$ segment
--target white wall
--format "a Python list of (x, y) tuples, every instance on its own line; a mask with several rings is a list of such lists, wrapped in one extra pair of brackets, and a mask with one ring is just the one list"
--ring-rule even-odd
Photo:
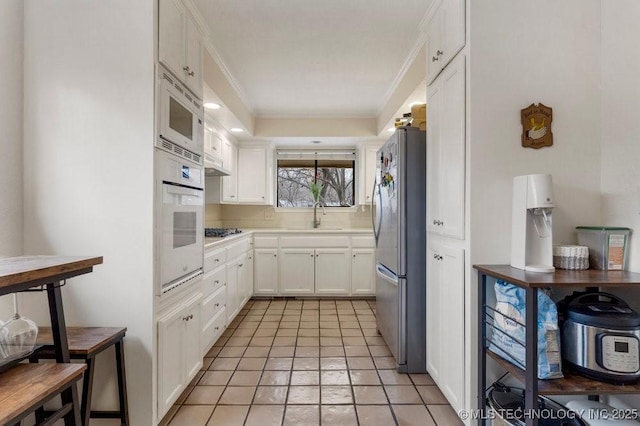
[[(512, 177), (532, 173), (549, 173), (553, 175), (556, 206), (553, 212), (554, 244), (575, 243), (574, 226), (601, 222), (600, 201), (600, 103), (600, 0), (586, 0), (521, 2), (495, 0), (488, 2), (473, 2), (470, 6), (470, 57), (468, 61), (468, 152), (470, 173), (467, 177), (469, 210), (467, 221), (471, 254), (467, 256), (466, 283), (467, 370), (470, 378), (469, 403), (476, 406), (476, 331), (477, 279), (473, 264), (509, 264), (510, 258)], [(520, 110), (538, 101), (553, 108), (554, 147), (537, 150), (521, 148)]]
[(632, 228), (631, 247), (628, 269), (640, 273), (640, 166), (640, 144), (638, 140), (640, 133), (640, 120), (638, 116), (640, 109), (640, 54), (636, 43), (640, 38), (640, 27), (637, 22), (640, 17), (640, 2), (633, 0), (621, 0), (614, 2), (602, 1), (602, 188), (602, 204), (603, 224), (611, 226), (623, 226)]
[[(58, 0), (54, 1), (26, 0), (25, 5), (25, 109), (24, 154), (25, 216), (24, 251), (31, 254), (104, 255), (104, 264), (94, 268), (93, 273), (70, 280), (63, 289), (67, 325), (128, 326), (125, 346), (131, 425), (148, 425), (152, 423), (153, 269), (154, 1), (113, 0), (108, 2), (87, 2), (83, 0)], [(108, 385), (100, 381), (95, 390), (95, 408), (115, 408), (115, 390), (113, 380)], [(42, 321), (49, 317), (42, 308), (43, 296), (29, 294), (26, 314)], [(113, 357), (104, 357), (97, 362), (113, 371)]]
[[(470, 142), (471, 173), (470, 180), (473, 261), (509, 263), (510, 249), (512, 176), (533, 173), (549, 173), (553, 175), (556, 206), (553, 212), (554, 228), (554, 244), (575, 242), (574, 226), (600, 222), (600, 212), (600, 59), (599, 0), (516, 2), (504, 0), (471, 5), (471, 27), (470, 94), (471, 105)], [(537, 150), (521, 147), (520, 110), (535, 102), (541, 102), (553, 108), (554, 146)]]
[(2, 134), (0, 141), (0, 183), (0, 251), (0, 256), (13, 256), (22, 254), (23, 245), (22, 240), (22, 216), (23, 212), (22, 189), (22, 161), (23, 71), (23, 0), (5, 0), (0, 3), (0, 79), (3, 83), (2, 96), (0, 96), (0, 127)]
[[(640, 169), (637, 164), (640, 157), (640, 146), (637, 139), (640, 134), (640, 121), (637, 117), (640, 106), (640, 53), (638, 53), (637, 42), (640, 38), (640, 28), (637, 23), (640, 18), (640, 3), (635, 0), (620, 0), (613, 2), (602, 0), (602, 142), (602, 224), (610, 226), (623, 226), (632, 228), (628, 269), (635, 272), (640, 272)], [(637, 290), (617, 291), (636, 309), (640, 309), (640, 294)], [(612, 397), (611, 403), (615, 405), (621, 400), (636, 407), (640, 407), (640, 398), (636, 396)]]

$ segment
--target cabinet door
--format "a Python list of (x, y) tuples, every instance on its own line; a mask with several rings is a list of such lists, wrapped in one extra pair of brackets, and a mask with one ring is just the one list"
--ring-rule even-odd
[(441, 137), (443, 98), (443, 92), (440, 84), (434, 84), (428, 88), (427, 99), (429, 119), (429, 123), (427, 127), (427, 147), (426, 152), (427, 157), (426, 162), (427, 166), (426, 199), (426, 227), (429, 232), (440, 233), (441, 229), (439, 225), (440, 221), (440, 188), (441, 184), (440, 180), (441, 166)]
[(465, 0), (442, 0), (436, 11), (432, 16), (427, 25), (427, 84), (430, 85), (438, 75), (465, 45), (466, 41)]
[(443, 53), (440, 60), (440, 65), (443, 69), (464, 46), (466, 42), (466, 28), (465, 17), (466, 13), (465, 6), (465, 0), (445, 0), (440, 8), (442, 9), (442, 21), (441, 41), (440, 43)]
[(426, 333), (427, 337), (426, 348), (427, 371), (435, 381), (440, 382), (442, 360), (440, 355), (442, 350), (442, 329), (441, 324), (443, 313), (441, 305), (441, 290), (442, 284), (441, 273), (441, 264), (437, 248), (433, 244), (428, 244), (426, 256), (427, 273), (426, 300)]
[(238, 179), (238, 200), (240, 203), (265, 204), (267, 199), (267, 185), (270, 183), (267, 181), (266, 148), (246, 148), (240, 147), (238, 151), (237, 175)]
[(182, 79), (184, 75), (183, 66), (184, 68), (185, 30), (184, 22), (185, 18), (185, 11), (179, 0), (159, 0), (159, 61), (163, 63), (174, 75)]
[(248, 257), (245, 253), (239, 258), (238, 269), (238, 275), (237, 279), (238, 285), (238, 292), (237, 296), (238, 310), (241, 310), (245, 303), (248, 301), (250, 293), (248, 286), (249, 281), (248, 276), (250, 267), (248, 263)]
[(377, 152), (378, 148), (367, 148), (365, 152), (365, 169), (364, 174), (365, 178), (363, 188), (364, 186), (364, 196), (365, 204), (371, 204), (372, 191), (373, 189), (376, 172), (377, 160)]
[(202, 367), (203, 361), (200, 349), (201, 326), (200, 321), (201, 317), (200, 310), (200, 305), (201, 295), (190, 299), (185, 305), (184, 315), (182, 319), (184, 323), (184, 343), (183, 347), (185, 366), (185, 385), (191, 381)]
[(260, 295), (278, 295), (278, 249), (255, 249), (255, 260), (254, 287), (255, 294)]
[(442, 235), (456, 238), (464, 239), (465, 181), (465, 128), (466, 124), (465, 115), (465, 57), (461, 55), (442, 72), (443, 95), (441, 117), (441, 145), (440, 189), (439, 198)]
[(184, 323), (183, 319), (184, 313), (183, 306), (181, 305), (158, 320), (158, 364), (157, 368), (158, 374), (158, 418), (162, 418), (177, 399), (185, 387), (184, 360)]
[(185, 82), (188, 87), (199, 99), (203, 99), (202, 72), (201, 47), (202, 42), (202, 38), (194, 21), (187, 16), (185, 27), (186, 51), (185, 68)]
[(442, 262), (440, 281), (442, 314), (440, 319), (441, 329), (441, 379), (440, 388), (455, 410), (464, 408), (465, 379), (464, 372), (465, 365), (464, 348), (464, 339), (465, 335), (464, 320), (465, 316), (464, 303), (464, 250), (451, 247), (443, 246), (438, 252), (442, 258)]
[(465, 335), (464, 324), (465, 313), (464, 306), (464, 250), (454, 247), (435, 243), (428, 246), (427, 257), (427, 370), (455, 410), (464, 408), (464, 385), (465, 381), (464, 370), (464, 339)]
[(279, 262), (280, 292), (283, 294), (291, 294), (298, 295), (314, 293), (314, 260), (315, 254), (313, 249), (281, 249), (279, 252)]
[(375, 294), (375, 249), (352, 249), (351, 272), (351, 295), (368, 295)]
[(227, 264), (227, 277), (226, 300), (227, 322), (228, 325), (239, 312), (238, 297), (238, 267), (239, 263), (237, 260)]
[(350, 254), (348, 249), (315, 249), (315, 290), (316, 294), (328, 294), (345, 295), (349, 294), (351, 273), (351, 263)]
[(427, 231), (464, 240), (465, 180), (465, 142), (465, 55), (459, 55), (443, 72), (429, 88), (428, 93), (429, 117), (427, 155)]
[(254, 292), (254, 272), (255, 262), (254, 257), (253, 250), (247, 252), (247, 258), (245, 272), (246, 272), (245, 276), (247, 296), (247, 301), (253, 296)]
[[(441, 5), (428, 22), (427, 27), (427, 35), (426, 46), (427, 62), (426, 66), (427, 74), (427, 85), (430, 85), (443, 68), (442, 59), (442, 42), (443, 20), (442, 6)], [(429, 124), (431, 124), (431, 108), (429, 111)]]
[(237, 203), (238, 199), (237, 194), (237, 178), (238, 176), (236, 168), (237, 153), (237, 149), (233, 143), (225, 140), (223, 143), (223, 167), (230, 171), (231, 175), (222, 177), (222, 203)]

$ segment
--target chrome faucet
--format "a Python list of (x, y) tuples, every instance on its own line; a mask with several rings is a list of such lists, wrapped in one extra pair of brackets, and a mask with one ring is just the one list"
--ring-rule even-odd
[(313, 225), (314, 228), (318, 228), (320, 226), (321, 222), (320, 218), (317, 215), (317, 208), (318, 206), (322, 207), (323, 213), (323, 215), (326, 215), (326, 211), (324, 205), (322, 204), (318, 201), (316, 201), (313, 206), (314, 210), (314, 214)]

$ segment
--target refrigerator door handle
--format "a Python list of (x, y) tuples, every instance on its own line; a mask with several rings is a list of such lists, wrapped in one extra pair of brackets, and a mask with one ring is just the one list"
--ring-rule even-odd
[(378, 203), (376, 203), (376, 211), (378, 218), (377, 228), (375, 225), (373, 208), (371, 210), (371, 215), (373, 227), (376, 246), (377, 247), (380, 234), (380, 230), (382, 222), (382, 195), (380, 185), (376, 185), (374, 180), (374, 185), (372, 195), (372, 203), (375, 196), (376, 190), (377, 188), (378, 198)]
[(376, 272), (379, 277), (395, 286), (396, 288), (399, 284), (399, 280), (398, 277), (394, 275), (383, 266), (377, 263), (376, 268)]

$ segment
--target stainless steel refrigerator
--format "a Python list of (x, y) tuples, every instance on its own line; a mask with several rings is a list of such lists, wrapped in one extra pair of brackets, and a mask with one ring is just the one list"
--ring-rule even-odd
[(376, 306), (377, 328), (396, 359), (398, 372), (426, 373), (426, 269), (425, 265), (426, 235), (425, 209), (426, 203), (426, 132), (410, 127), (397, 128), (393, 135), (377, 152), (377, 168), (374, 189), (372, 216), (376, 243)]

